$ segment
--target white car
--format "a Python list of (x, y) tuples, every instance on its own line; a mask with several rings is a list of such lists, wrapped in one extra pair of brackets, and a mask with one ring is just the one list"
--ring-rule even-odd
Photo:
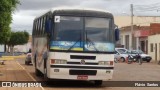
[(124, 48), (115, 48), (115, 53), (114, 57), (115, 61), (118, 61), (125, 62), (128, 57), (128, 53), (127, 52), (128, 50)]
[(27, 53), (25, 61), (25, 64), (28, 65), (31, 63), (31, 55), (32, 57), (31, 49), (29, 49), (29, 51)]
[(31, 56), (32, 54), (31, 53), (27, 53), (25, 61), (25, 64), (28, 65), (31, 63)]
[(152, 58), (151, 56), (144, 53), (143, 51), (139, 50), (130, 50), (132, 51), (128, 51), (131, 55), (135, 57), (137, 54), (141, 54), (140, 55), (143, 61), (145, 61), (149, 62), (153, 59)]

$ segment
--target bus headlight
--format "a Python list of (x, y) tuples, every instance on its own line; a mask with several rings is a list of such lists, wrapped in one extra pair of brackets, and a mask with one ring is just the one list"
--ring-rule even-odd
[(51, 59), (51, 64), (67, 64), (67, 60), (55, 59)]
[(99, 65), (113, 65), (113, 61), (99, 61)]

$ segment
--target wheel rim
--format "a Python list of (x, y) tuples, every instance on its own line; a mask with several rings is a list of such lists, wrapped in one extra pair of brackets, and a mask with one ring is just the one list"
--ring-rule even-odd
[(123, 62), (125, 61), (124, 58), (121, 58), (120, 61)]

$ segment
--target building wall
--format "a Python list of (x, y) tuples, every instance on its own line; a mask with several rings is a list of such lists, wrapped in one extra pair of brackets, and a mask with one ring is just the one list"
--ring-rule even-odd
[[(120, 38), (121, 36), (120, 41), (122, 42), (119, 42), (123, 45), (125, 45), (123, 46), (127, 49), (129, 49), (130, 45), (130, 43), (129, 43), (131, 35), (129, 30), (122, 30), (124, 31), (120, 31)], [(128, 43), (128, 45), (125, 44)], [(127, 40), (127, 41), (126, 42), (126, 40)], [(128, 42), (128, 40), (129, 40), (129, 41)]]
[[(124, 45), (125, 48), (131, 50), (133, 46), (133, 49), (137, 49), (138, 48), (137, 43), (138, 45), (137, 41), (140, 39), (136, 39), (138, 38), (134, 37), (134, 35), (131, 35), (131, 32), (130, 26), (126, 26), (128, 27), (122, 27), (120, 30), (120, 42), (123, 46)], [(134, 31), (137, 31), (138, 27), (139, 26), (134, 26)], [(133, 36), (132, 38), (132, 39), (131, 41), (131, 36)], [(131, 46), (131, 42), (132, 40), (132, 44)]]
[[(142, 17), (134, 16), (133, 19), (133, 24), (139, 26), (150, 26), (150, 23), (160, 23), (160, 17), (144, 17), (140, 16)], [(130, 26), (131, 24), (131, 17), (129, 16), (114, 16), (114, 20), (116, 25), (118, 25), (119, 28), (127, 26)]]
[[(148, 54), (152, 56), (152, 60), (157, 61), (159, 61), (160, 59), (160, 40), (157, 40), (160, 38), (160, 34), (156, 34), (158, 35), (152, 35), (148, 37)], [(151, 51), (151, 47), (152, 45), (150, 44), (153, 44), (153, 51)], [(157, 48), (156, 50), (156, 46), (157, 44)], [(157, 51), (157, 55), (156, 53)], [(156, 58), (157, 56), (157, 60)]]
[(14, 51), (17, 52), (28, 52), (31, 47), (31, 42), (27, 42), (29, 43), (22, 45), (18, 45), (14, 46)]
[(4, 52), (4, 45), (0, 45), (0, 52)]
[(29, 36), (29, 39), (27, 44), (22, 45), (18, 45), (14, 46), (14, 51), (21, 52), (28, 52), (31, 47), (32, 37), (33, 36)]

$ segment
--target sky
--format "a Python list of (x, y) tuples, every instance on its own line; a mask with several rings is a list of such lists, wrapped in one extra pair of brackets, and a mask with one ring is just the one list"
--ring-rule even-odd
[(27, 31), (31, 34), (32, 30), (32, 26), (34, 18), (42, 13), (55, 7), (73, 7), (90, 8), (101, 9), (106, 10), (112, 13), (117, 16), (118, 15), (130, 15), (130, 4), (133, 4), (134, 13), (135, 17), (136, 15), (143, 16), (159, 16), (160, 14), (160, 1), (158, 0), (20, 0), (20, 2), (21, 4), (17, 6), (17, 8), (14, 12), (12, 16), (13, 16), (13, 20), (11, 26), (12, 30), (15, 31), (22, 31), (26, 30)]

